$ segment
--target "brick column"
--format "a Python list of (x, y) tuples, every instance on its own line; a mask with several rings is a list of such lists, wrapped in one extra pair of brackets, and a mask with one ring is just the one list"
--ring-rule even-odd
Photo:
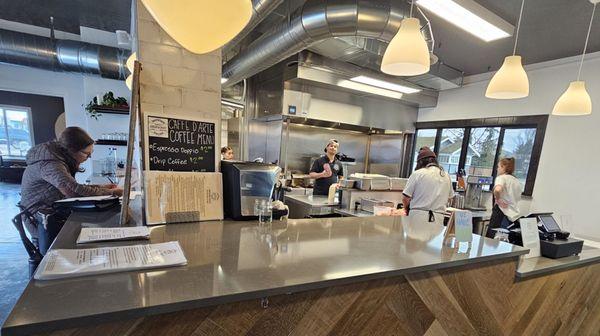
[(151, 115), (180, 118), (200, 118), (215, 123), (216, 151), (215, 159), (218, 167), (221, 138), (221, 50), (210, 53), (200, 55), (189, 52), (172, 39), (158, 24), (146, 9), (140, 0), (137, 0), (137, 14), (135, 19), (137, 24), (137, 48), (138, 58), (142, 64), (143, 68), (141, 75), (141, 105), (144, 116)]

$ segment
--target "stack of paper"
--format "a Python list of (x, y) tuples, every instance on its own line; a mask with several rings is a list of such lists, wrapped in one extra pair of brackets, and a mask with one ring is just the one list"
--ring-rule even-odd
[(149, 227), (141, 226), (139, 227), (129, 227), (107, 228), (82, 228), (76, 243), (80, 244), (94, 242), (127, 240), (146, 239), (150, 239), (150, 232)]
[(86, 249), (63, 249), (51, 250), (45, 255), (34, 276), (35, 280), (46, 280), (57, 279), (134, 270), (151, 269), (163, 267), (186, 265), (187, 261), (178, 242), (172, 241), (166, 243)]

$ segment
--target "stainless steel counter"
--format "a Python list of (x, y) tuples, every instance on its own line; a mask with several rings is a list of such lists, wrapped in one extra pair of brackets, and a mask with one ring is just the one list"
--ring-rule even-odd
[[(260, 229), (252, 222), (214, 221), (151, 227), (151, 243), (179, 240), (189, 265), (148, 271), (135, 271), (59, 280), (30, 282), (3, 326), (2, 335), (28, 334), (176, 311), (218, 304), (314, 289), (417, 272), (449, 268), (486, 261), (517, 257), (528, 251), (523, 248), (474, 235), (471, 248), (456, 249), (442, 245), (444, 228), (430, 223), (411, 223), (407, 217), (367, 217), (290, 220), (283, 222), (274, 222), (271, 229)], [(104, 213), (73, 214), (51, 248), (77, 248), (75, 241), (82, 223), (95, 223), (101, 226), (114, 226), (118, 217), (116, 210)], [(133, 244), (133, 242), (86, 244), (90, 247)]]
[(594, 263), (600, 262), (600, 248), (588, 246), (584, 244), (583, 250), (579, 255), (553, 259), (540, 256), (532, 258), (524, 259), (522, 258), (517, 269), (516, 274), (517, 278), (525, 278), (543, 275), (551, 273), (570, 269)]
[(312, 216), (322, 216), (334, 214), (334, 210), (339, 207), (339, 202), (329, 203), (327, 196), (313, 195), (286, 195), (284, 202), (289, 208), (289, 218), (304, 218)]
[(361, 210), (335, 209), (334, 212), (344, 217), (371, 217), (375, 216), (374, 213), (369, 212)]

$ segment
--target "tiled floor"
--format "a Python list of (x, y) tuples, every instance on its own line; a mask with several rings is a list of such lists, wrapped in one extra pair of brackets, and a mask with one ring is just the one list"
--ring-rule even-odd
[(17, 232), (11, 222), (12, 217), (19, 211), (15, 205), (19, 200), (20, 185), (4, 183), (0, 183), (0, 323), (3, 323), (18, 298), (28, 282), (28, 259), (27, 254), (20, 240)]

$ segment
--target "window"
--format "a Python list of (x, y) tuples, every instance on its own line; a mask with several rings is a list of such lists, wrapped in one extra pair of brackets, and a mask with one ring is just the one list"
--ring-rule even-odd
[(33, 144), (32, 133), (30, 130), (30, 113), (28, 108), (23, 107), (1, 106), (0, 104), (0, 155), (11, 157), (24, 157)]
[(414, 154), (413, 167), (413, 171), (415, 169), (417, 156), (420, 148), (427, 146), (434, 150), (437, 131), (436, 129), (419, 129), (416, 133), (414, 149), (415, 153)]
[(493, 175), (494, 166), (499, 139), (500, 131), (500, 127), (482, 127), (480, 128), (472, 128), (470, 132), (469, 144), (466, 163), (464, 168), (467, 175), (489, 176)]
[(530, 128), (524, 129), (508, 129), (505, 131), (501, 149), (501, 158), (508, 157), (515, 157), (515, 170), (513, 174), (525, 186), (529, 169), (536, 133), (536, 129)]
[(463, 139), (465, 134), (465, 128), (448, 128), (442, 129), (438, 156), (448, 156), (450, 160), (445, 163), (440, 162), (441, 166), (450, 174), (452, 181), (456, 181), (456, 178), (459, 166), (459, 161), (462, 150)]
[(420, 147), (426, 138), (428, 144), (437, 144), (438, 150), (435, 151), (438, 157), (438, 161), (443, 168), (451, 174), (453, 181), (456, 181), (456, 173), (463, 170), (466, 175), (497, 176), (496, 166), (499, 159), (506, 157), (515, 157), (515, 175), (524, 186), (522, 194), (532, 196), (548, 118), (547, 114), (538, 116), (506, 117), (483, 119), (475, 119), (417, 123), (417, 134), (413, 162)]

